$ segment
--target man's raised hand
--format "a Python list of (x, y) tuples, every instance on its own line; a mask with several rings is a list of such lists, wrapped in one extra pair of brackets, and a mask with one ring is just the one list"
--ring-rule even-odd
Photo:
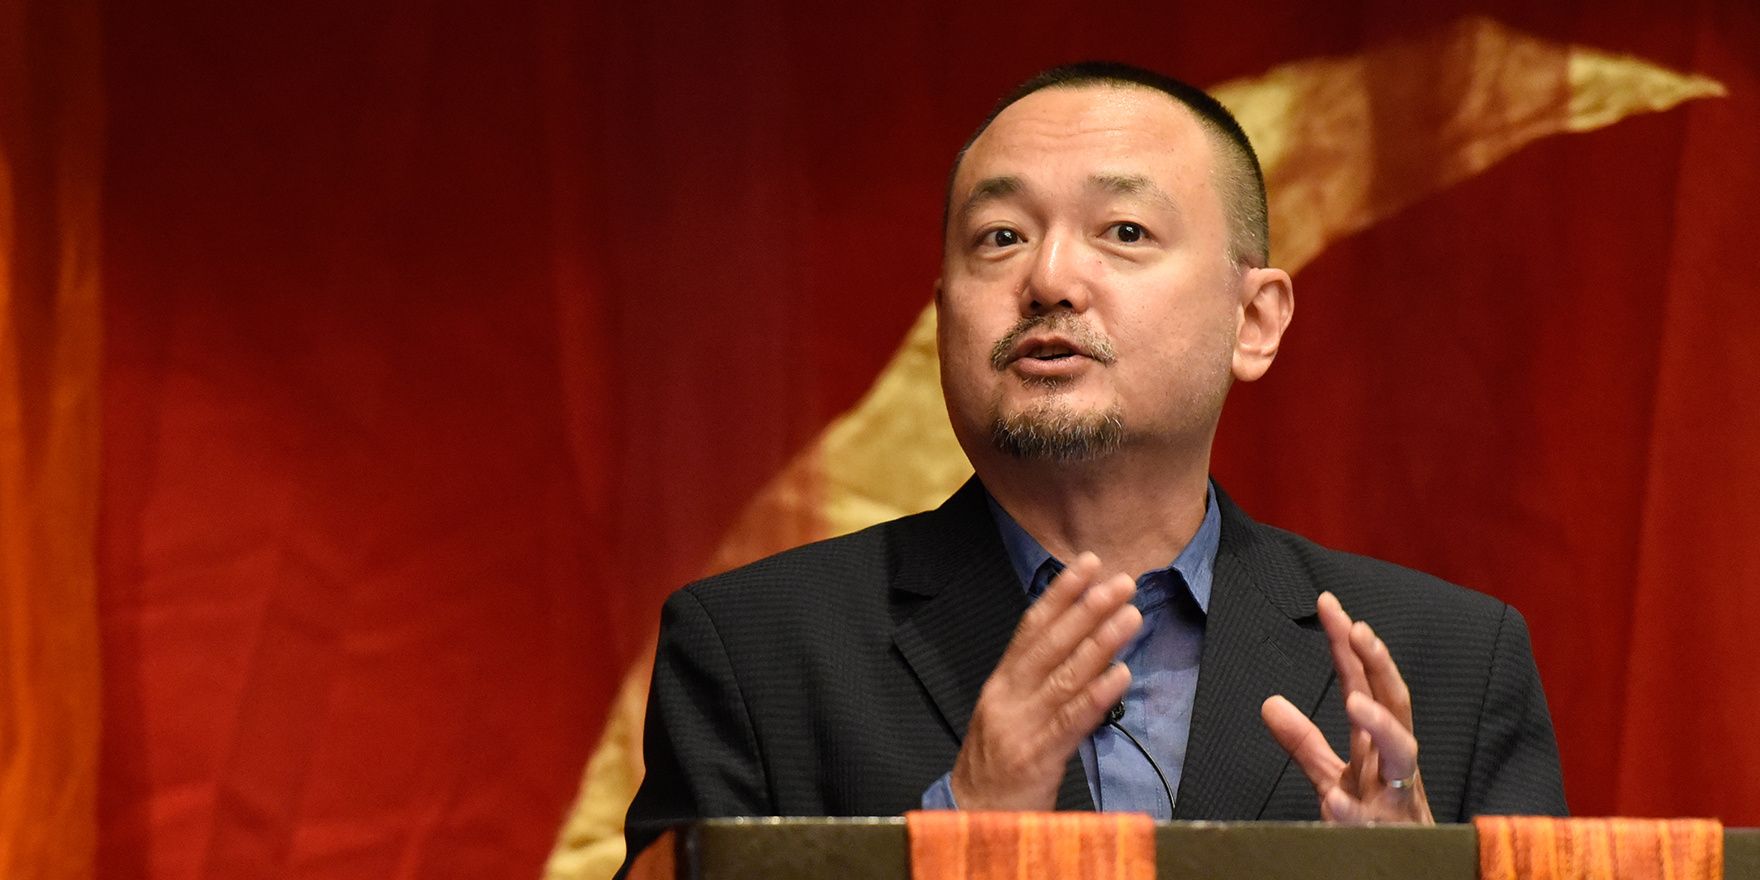
[(1434, 824), (1417, 765), (1418, 745), (1414, 735), (1409, 692), (1386, 646), (1365, 622), (1353, 623), (1336, 598), (1329, 592), (1320, 595), (1317, 612), (1328, 637), (1352, 730), (1349, 763), (1334, 753), (1315, 724), (1283, 696), (1273, 696), (1262, 705), (1262, 717), (1274, 737), (1306, 773), (1319, 798), (1323, 820), (1359, 824), (1377, 822)]
[(961, 809), (1028, 811), (1052, 810), (1067, 762), (1083, 738), (1092, 733), (1129, 688), (1130, 670), (1112, 659), (1141, 627), (1141, 614), (1129, 603), (1135, 592), (1135, 582), (1125, 573), (1101, 579), (1101, 560), (1085, 552), (1056, 577), (1025, 614), (1001, 660), (983, 686), (950, 780), (955, 800)]

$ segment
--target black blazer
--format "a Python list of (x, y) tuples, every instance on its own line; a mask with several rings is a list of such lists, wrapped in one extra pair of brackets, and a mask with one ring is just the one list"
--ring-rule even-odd
[[(836, 816), (896, 815), (918, 807), (923, 791), (952, 767), (982, 684), (999, 659), (1028, 603), (975, 478), (938, 509), (789, 551), (690, 585), (670, 596), (664, 608), (644, 741), (646, 776), (626, 818), (626, 837), (633, 855), (670, 824), (699, 817), (747, 815)], [(1387, 643), (1410, 689), (1426, 793), (1438, 822), (1463, 821), (1478, 813), (1564, 814), (1565, 806), (1555, 739), (1520, 613), (1497, 600), (1385, 562), (1328, 550), (1291, 533), (1255, 523), (1219, 491), (1222, 523), (1190, 735), (1174, 818), (1317, 820), (1319, 804), (1310, 784), (1263, 727), (1259, 705), (1279, 693), (1310, 714), (1341, 755), (1348, 755), (1349, 724), (1315, 606), (1319, 592), (1331, 589), (1354, 619), (1367, 620)], [(1079, 758), (1072, 757), (1059, 794), (1059, 809), (1093, 809)]]

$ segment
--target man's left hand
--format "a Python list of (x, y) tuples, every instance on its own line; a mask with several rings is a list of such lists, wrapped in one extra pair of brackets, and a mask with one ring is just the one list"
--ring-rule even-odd
[(1349, 763), (1333, 751), (1316, 725), (1283, 696), (1272, 696), (1262, 706), (1262, 718), (1279, 744), (1299, 764), (1315, 788), (1323, 820), (1350, 824), (1393, 823), (1434, 824), (1417, 766), (1418, 745), (1414, 735), (1409, 692), (1387, 648), (1366, 623), (1352, 621), (1329, 591), (1318, 598), (1318, 613), (1327, 634), (1352, 727)]

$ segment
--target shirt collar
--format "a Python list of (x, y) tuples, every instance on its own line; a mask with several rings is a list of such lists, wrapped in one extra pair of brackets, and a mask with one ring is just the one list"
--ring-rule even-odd
[[(1185, 547), (1168, 566), (1146, 573), (1138, 579), (1139, 586), (1170, 569), (1179, 575), (1200, 607), (1207, 613), (1211, 590), (1213, 569), (1220, 538), (1220, 515), (1215, 486), (1212, 481), (1207, 481), (1206, 512), (1198, 530)], [(986, 490), (986, 497), (1012, 564), (1024, 590), (1032, 596), (1035, 577), (1048, 560), (1054, 562), (1059, 571), (1064, 563), (1054, 559)]]

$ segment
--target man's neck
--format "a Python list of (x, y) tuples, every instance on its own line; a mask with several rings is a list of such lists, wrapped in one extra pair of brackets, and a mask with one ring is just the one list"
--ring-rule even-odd
[(975, 465), (986, 488), (1009, 515), (1055, 557), (1067, 563), (1083, 551), (1096, 553), (1108, 573), (1125, 572), (1134, 578), (1172, 562), (1198, 530), (1207, 508), (1208, 450), (1184, 464), (1163, 459), (1151, 462), (1131, 461), (1129, 453), (1119, 452), (1102, 461), (1071, 463), (992, 460)]

